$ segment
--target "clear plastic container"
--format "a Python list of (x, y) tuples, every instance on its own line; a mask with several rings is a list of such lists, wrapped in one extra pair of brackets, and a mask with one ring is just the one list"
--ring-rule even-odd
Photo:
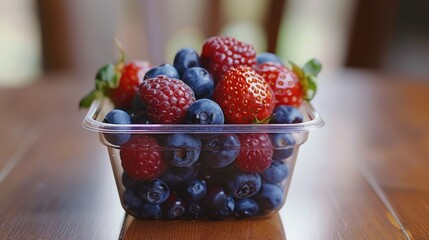
[[(104, 116), (113, 108), (109, 100), (98, 100), (92, 104), (82, 124), (84, 128), (99, 133), (101, 143), (107, 147), (121, 203), (126, 212), (140, 219), (240, 219), (250, 217), (264, 217), (276, 212), (284, 205), (298, 153), (299, 147), (307, 140), (309, 131), (323, 126), (324, 122), (310, 104), (305, 102), (299, 108), (304, 117), (304, 122), (296, 124), (234, 124), (212, 125), (170, 124), (142, 124), (118, 125), (103, 123)], [(171, 144), (185, 138), (191, 138), (195, 144), (186, 146)], [(122, 139), (120, 144), (115, 144), (115, 139)]]

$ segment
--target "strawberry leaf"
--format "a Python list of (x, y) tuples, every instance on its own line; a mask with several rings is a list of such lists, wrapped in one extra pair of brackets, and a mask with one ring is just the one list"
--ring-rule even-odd
[(116, 70), (114, 64), (108, 64), (99, 69), (99, 70), (96, 75), (95, 79), (96, 83), (96, 89), (102, 91), (104, 91), (106, 87), (107, 88), (115, 88), (118, 86), (119, 82), (119, 75)]
[(317, 91), (316, 77), (312, 75), (310, 75), (306, 77), (306, 84), (307, 82), (306, 89), (304, 99), (308, 101), (311, 101), (314, 97)]
[(317, 76), (320, 72), (322, 68), (322, 65), (319, 60), (314, 58), (314, 59), (309, 60), (303, 67), (302, 69), (306, 74), (311, 75)]
[(81, 100), (79, 103), (79, 108), (88, 108), (94, 100), (95, 99), (97, 98), (98, 92), (97, 90), (93, 90), (89, 93), (83, 98)]

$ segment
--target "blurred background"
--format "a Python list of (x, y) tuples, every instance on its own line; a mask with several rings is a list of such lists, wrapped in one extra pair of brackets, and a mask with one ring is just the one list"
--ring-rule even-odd
[(253, 44), (258, 52), (268, 51), (277, 53), (282, 57), (301, 63), (313, 57), (319, 58), (325, 66), (324, 72), (336, 71), (346, 67), (373, 69), (401, 74), (429, 76), (429, 1), (424, 0), (224, 0), (39, 0), (0, 0), (0, 87), (13, 87), (20, 86), (33, 82), (41, 74), (56, 72), (81, 72), (91, 77), (101, 65), (117, 60), (118, 52), (112, 40), (115, 36), (122, 42), (129, 59), (148, 59), (155, 65), (167, 62), (172, 63), (175, 52), (182, 47), (192, 47), (200, 52), (202, 43), (208, 37), (219, 34), (232, 36)]

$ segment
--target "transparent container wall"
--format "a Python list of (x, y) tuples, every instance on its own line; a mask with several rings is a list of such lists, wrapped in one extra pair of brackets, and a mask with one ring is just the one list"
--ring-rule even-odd
[(308, 104), (299, 109), (305, 114), (305, 123), (288, 125), (276, 124), (221, 125), (217, 126), (177, 124), (173, 125), (115, 125), (102, 123), (103, 116), (112, 108), (109, 104), (97, 102), (93, 105), (83, 123), (84, 127), (99, 133), (100, 140), (107, 148), (122, 206), (130, 214), (140, 219), (235, 219), (264, 217), (276, 212), (284, 205), (300, 147), (308, 138), (309, 130), (323, 125), (323, 121)]
[[(202, 142), (201, 147), (173, 147), (166, 145), (171, 135), (144, 134), (133, 134), (132, 139), (147, 138), (154, 138), (159, 145), (159, 149), (150, 149), (146, 146), (138, 147), (129, 150), (126, 145), (122, 147), (110, 144), (106, 139), (104, 134), (100, 134), (101, 140), (107, 147), (118, 190), (119, 196), (123, 207), (129, 214), (142, 219), (215, 219), (257, 217), (262, 217), (278, 211), (284, 204), (289, 187), (300, 145), (306, 141), (308, 133), (248, 134), (244, 133), (240, 134), (175, 134), (175, 136), (185, 136), (194, 137)], [(124, 161), (130, 161), (125, 154), (131, 151), (133, 156), (148, 156), (157, 150), (165, 164), (165, 169), (153, 180), (142, 179), (136, 180), (135, 168), (127, 166)], [(285, 137), (293, 143), (289, 146), (268, 148), (242, 147), (226, 147), (215, 140), (234, 139), (246, 139), (250, 142), (256, 142), (260, 140), (261, 135), (267, 137), (272, 141), (280, 137)], [(262, 170), (267, 167), (250, 167), (245, 171), (241, 170), (242, 166), (234, 161), (244, 160), (243, 156), (257, 159), (264, 162), (268, 162), (268, 169)], [(197, 183), (203, 182), (206, 192), (194, 198), (189, 188), (202, 188)], [(182, 165), (177, 159), (184, 160)], [(163, 189), (160, 183), (165, 184)], [(268, 156), (269, 159), (262, 159)]]

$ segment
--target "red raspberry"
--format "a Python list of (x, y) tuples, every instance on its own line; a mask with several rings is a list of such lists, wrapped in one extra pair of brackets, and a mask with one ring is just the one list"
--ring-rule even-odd
[(195, 102), (195, 98), (193, 90), (181, 80), (167, 77), (168, 76), (160, 75), (157, 77), (145, 80), (141, 83), (139, 90), (139, 101), (146, 107), (145, 111), (150, 120), (154, 123), (179, 123), (183, 121), (186, 115), (187, 110), (192, 103)]
[(268, 134), (263, 133), (259, 134), (242, 134), (238, 135), (239, 140), (241, 145), (239, 154), (235, 160), (234, 165), (239, 169), (244, 172), (256, 173), (260, 173), (267, 169), (270, 165), (272, 161), (273, 149), (272, 143)]
[(201, 55), (201, 60), (202, 66), (208, 70), (212, 75), (215, 81), (216, 82), (220, 81), (225, 73), (232, 67), (245, 66), (254, 67), (256, 64), (256, 52), (253, 46), (240, 41), (232, 37), (224, 37), (216, 36), (210, 38), (205, 41), (203, 47)]
[(220, 106), (224, 113), (226, 123), (249, 123), (260, 122), (269, 119), (273, 112), (274, 108), (274, 94), (272, 89), (264, 79), (251, 68), (242, 66), (242, 67), (233, 68), (228, 71), (223, 78), (217, 85), (214, 91), (213, 98)]
[(126, 173), (131, 177), (138, 180), (152, 180), (162, 175), (167, 166), (164, 161), (162, 153), (158, 144), (155, 138), (145, 135), (137, 135), (132, 137), (128, 142), (121, 146), (120, 152), (121, 162), (123, 168)]
[(132, 104), (133, 99), (136, 95), (140, 84), (142, 81), (145, 74), (150, 68), (149, 62), (145, 61), (134, 61), (124, 66), (121, 72), (121, 76), (119, 80), (119, 86), (111, 90), (109, 96), (116, 108), (126, 109), (130, 109)]
[(303, 89), (299, 78), (295, 72), (285, 67), (275, 63), (268, 62), (260, 65), (259, 66), (257, 71), (270, 85), (274, 92), (276, 100), (276, 107), (280, 105), (288, 105), (298, 107), (302, 101), (304, 96)]

